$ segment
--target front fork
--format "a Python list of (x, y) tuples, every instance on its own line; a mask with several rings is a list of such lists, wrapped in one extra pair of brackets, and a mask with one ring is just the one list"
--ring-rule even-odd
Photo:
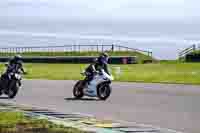
[(19, 83), (19, 87), (21, 87), (21, 80), (18, 80), (20, 81), (16, 81)]

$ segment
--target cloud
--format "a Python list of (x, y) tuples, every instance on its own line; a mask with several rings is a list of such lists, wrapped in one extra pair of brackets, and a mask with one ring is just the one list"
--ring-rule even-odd
[(157, 19), (157, 18), (161, 19), (165, 18), (169, 19), (182, 18), (184, 17), (184, 0), (116, 0), (60, 0), (6, 0), (8, 1), (0, 2), (0, 4), (4, 3), (4, 8), (4, 12), (11, 15), (20, 15), (34, 16), (38, 15), (47, 16), (52, 16), (63, 17), (67, 16), (70, 17), (97, 18), (107, 18), (130, 19)]

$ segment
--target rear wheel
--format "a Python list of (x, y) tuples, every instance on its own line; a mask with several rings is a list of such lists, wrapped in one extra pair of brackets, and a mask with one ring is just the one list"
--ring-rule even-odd
[(8, 97), (11, 99), (15, 98), (15, 96), (16, 96), (20, 86), (20, 83), (18, 81), (12, 80), (14, 81), (11, 81), (10, 87), (8, 93)]
[(83, 97), (84, 96), (83, 89), (83, 85), (84, 81), (80, 80), (81, 81), (78, 81), (75, 85), (73, 89), (73, 94), (75, 98), (79, 99)]
[(106, 100), (110, 95), (112, 90), (111, 86), (108, 84), (102, 84), (100, 85), (99, 85), (97, 89), (97, 93), (98, 97), (102, 100)]

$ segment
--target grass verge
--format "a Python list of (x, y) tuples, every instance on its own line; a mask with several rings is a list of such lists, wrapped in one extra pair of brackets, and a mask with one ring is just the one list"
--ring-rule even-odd
[(19, 112), (0, 112), (0, 133), (86, 133), (81, 131), (80, 131), (76, 129), (68, 127), (63, 127), (65, 126), (59, 125), (53, 124), (53, 123), (46, 120), (41, 120), (25, 117), (23, 113)]
[[(115, 77), (115, 81), (119, 81), (140, 82), (147, 82), (166, 83), (170, 83), (191, 84), (200, 84), (200, 63), (185, 63), (173, 62), (167, 63), (169, 62), (162, 62), (164, 63), (148, 64), (144, 64), (122, 65), (110, 65), (112, 72)], [(84, 70), (84, 68), (88, 65), (86, 64), (43, 64), (39, 63), (37, 64), (25, 64), (25, 67), (29, 74), (25, 75), (25, 78), (32, 79), (43, 79), (64, 80), (76, 80), (84, 78), (79, 74)], [(120, 67), (121, 73), (120, 71), (120, 76), (116, 74), (117, 67)], [(4, 66), (0, 65), (0, 70), (3, 71), (3, 67)]]

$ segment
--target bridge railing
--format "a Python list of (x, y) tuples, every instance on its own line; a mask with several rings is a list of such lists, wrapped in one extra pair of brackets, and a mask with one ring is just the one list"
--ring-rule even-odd
[(10, 55), (14, 53), (23, 53), (40, 52), (46, 52), (50, 54), (52, 53), (59, 52), (95, 52), (112, 51), (110, 52), (119, 51), (124, 51), (139, 52), (149, 56), (152, 56), (152, 52), (147, 50), (144, 50), (136, 49), (124, 46), (111, 44), (112, 45), (101, 45), (97, 44), (99, 45), (71, 45), (53, 46), (41, 46), (23, 47), (4, 47), (0, 48), (0, 54), (5, 55)]
[(197, 51), (196, 44), (194, 44), (189, 47), (185, 49), (180, 52), (179, 53), (179, 58), (185, 57), (186, 55), (190, 53), (195, 51), (196, 49)]

